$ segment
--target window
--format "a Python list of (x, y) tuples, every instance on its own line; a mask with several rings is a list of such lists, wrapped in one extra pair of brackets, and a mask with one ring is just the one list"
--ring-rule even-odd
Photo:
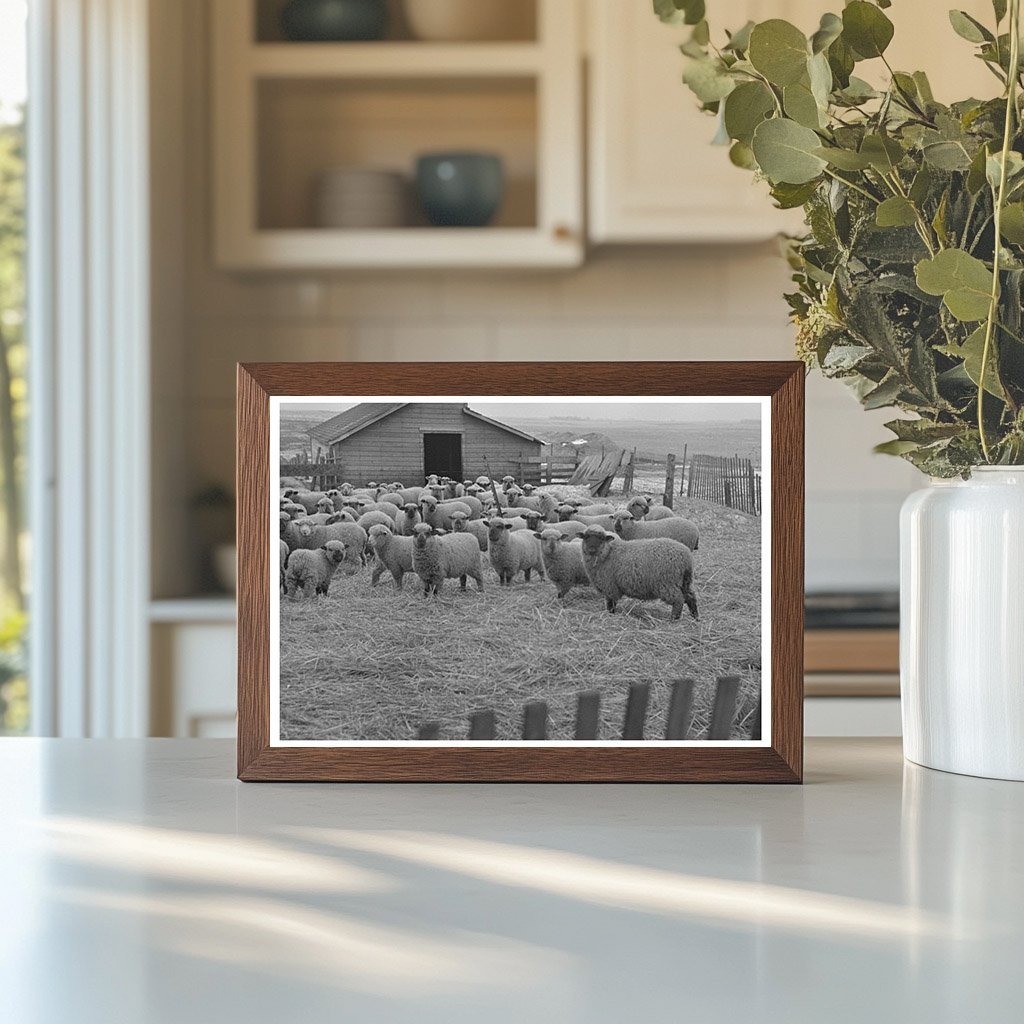
[(24, 510), (26, 418), (27, 412), (25, 318), (25, 210), (26, 0), (0, 0), (0, 734), (24, 733), (29, 728), (29, 713), (26, 646), (26, 561), (28, 550)]

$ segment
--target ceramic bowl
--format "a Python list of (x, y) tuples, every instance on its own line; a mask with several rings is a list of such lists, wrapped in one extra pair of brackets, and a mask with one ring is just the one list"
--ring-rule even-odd
[(477, 227), (487, 225), (496, 215), (504, 195), (504, 176), (502, 160), (495, 154), (479, 152), (426, 153), (417, 160), (416, 188), (419, 201), (428, 220), (435, 226)]
[(426, 41), (473, 41), (522, 40), (535, 38), (536, 10), (534, 0), (403, 0), (407, 23), (416, 38)]
[(382, 38), (387, 28), (388, 17), (387, 0), (289, 0), (281, 12), (282, 29), (286, 38), (293, 41), (368, 41)]

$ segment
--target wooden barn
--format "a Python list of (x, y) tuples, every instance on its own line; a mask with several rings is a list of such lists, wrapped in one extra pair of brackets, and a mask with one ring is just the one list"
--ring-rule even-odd
[(427, 475), (436, 474), (460, 481), (488, 474), (498, 479), (509, 473), (522, 482), (539, 483), (542, 439), (480, 414), (465, 403), (409, 403), (362, 403), (331, 418), (309, 430), (313, 461), (323, 458), (340, 464), (340, 477), (360, 487), (371, 481), (401, 481), (407, 485), (422, 484)]

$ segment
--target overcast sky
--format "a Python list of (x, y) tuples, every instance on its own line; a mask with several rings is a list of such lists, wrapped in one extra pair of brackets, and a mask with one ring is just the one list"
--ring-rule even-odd
[[(761, 407), (755, 402), (695, 402), (685, 403), (676, 401), (656, 402), (605, 402), (591, 403), (560, 400), (556, 402), (471, 402), (469, 406), (485, 415), (500, 420), (517, 420), (561, 419), (576, 417), (598, 421), (621, 420), (639, 420), (663, 422), (733, 422), (746, 419), (759, 419)], [(289, 408), (324, 411), (326, 417), (343, 411), (358, 403), (284, 403), (280, 404), (282, 413), (287, 414)]]

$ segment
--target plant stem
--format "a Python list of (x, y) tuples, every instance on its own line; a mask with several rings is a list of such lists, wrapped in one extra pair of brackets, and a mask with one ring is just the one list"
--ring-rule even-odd
[(986, 462), (991, 463), (992, 457), (984, 421), (984, 403), (986, 375), (991, 354), (993, 336), (998, 313), (1001, 260), (1001, 231), (1002, 215), (1006, 194), (1007, 168), (1016, 117), (1016, 93), (1018, 82), (1019, 60), (1019, 30), (1020, 0), (1010, 0), (1009, 21), (1010, 51), (1010, 72), (1007, 77), (1006, 109), (998, 189), (995, 197), (993, 273), (988, 317), (986, 321), (978, 388), (978, 420), (980, 441)]
[(864, 196), (877, 206), (880, 201), (879, 199), (857, 184), (839, 176), (826, 167), (824, 173), (836, 181), (850, 188)]

